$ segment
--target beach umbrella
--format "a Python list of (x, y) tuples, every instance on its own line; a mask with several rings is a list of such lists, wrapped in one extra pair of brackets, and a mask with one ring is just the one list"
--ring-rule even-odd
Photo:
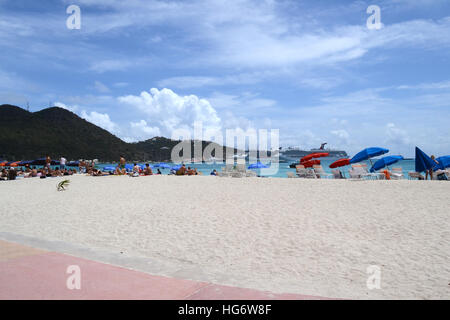
[(178, 165), (171, 168), (171, 170), (173, 170), (178, 171), (182, 166), (183, 165)]
[(160, 163), (153, 166), (157, 168), (159, 167), (160, 168), (170, 168), (170, 165), (169, 165), (165, 163)]
[(263, 164), (259, 162), (257, 162), (257, 163), (249, 165), (248, 168), (249, 169), (253, 169), (268, 168), (268, 166)]
[(25, 161), (21, 161), (17, 164), (20, 166), (30, 165), (33, 161), (31, 160), (27, 160)]
[(315, 158), (325, 157), (329, 156), (329, 153), (314, 153), (307, 155), (300, 159), (300, 163), (302, 164), (304, 162), (311, 160)]
[(102, 168), (102, 171), (106, 172), (109, 171), (115, 171), (116, 167), (110, 166), (106, 166)]
[[(125, 168), (127, 171), (132, 171), (134, 167), (134, 164), (127, 164), (126, 163)], [(136, 164), (143, 170), (145, 169), (145, 165), (141, 164)]]
[[(31, 165), (37, 165), (42, 166), (46, 165), (46, 158), (38, 158), (40, 159), (33, 160), (31, 163)], [(55, 160), (51, 160), (50, 166), (51, 165), (59, 165), (60, 163), (60, 162)]]
[(366, 160), (370, 160), (372, 165), (372, 163), (370, 159), (374, 157), (382, 155), (388, 153), (389, 151), (388, 149), (376, 147), (370, 147), (372, 148), (367, 148), (363, 150), (358, 153), (350, 160), (350, 164), (352, 164), (360, 162)]
[(80, 161), (72, 161), (68, 163), (67, 162), (66, 166), (71, 167), (78, 167), (80, 163)]
[(426, 154), (420, 149), (416, 146), (415, 155), (416, 153), (415, 164), (415, 171), (420, 173), (431, 169), (436, 166), (436, 162), (434, 161)]
[(5, 166), (13, 167), (17, 167), (19, 165), (17, 164), (21, 162), (19, 161), (12, 161), (7, 163), (6, 162)]
[(333, 169), (340, 167), (346, 166), (350, 164), (350, 159), (348, 158), (342, 158), (344, 159), (340, 159), (332, 163), (329, 167)]
[(375, 163), (370, 170), (372, 173), (383, 168), (398, 162), (404, 159), (403, 156), (389, 156), (382, 158), (375, 162)]
[(321, 163), (321, 161), (319, 160), (308, 160), (310, 161), (306, 161), (300, 164), (302, 165), (306, 168), (311, 168), (315, 165), (320, 165)]
[(436, 164), (433, 170), (445, 170), (445, 169), (450, 167), (450, 156), (441, 156), (443, 157), (436, 158), (436, 162), (437, 160), (439, 164)]

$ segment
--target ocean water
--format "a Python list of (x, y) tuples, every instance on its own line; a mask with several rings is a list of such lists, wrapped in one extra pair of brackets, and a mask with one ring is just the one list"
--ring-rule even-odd
[[(186, 163), (186, 167), (196, 168), (200, 172), (204, 175), (209, 175), (214, 170), (221, 171), (223, 166), (224, 168), (226, 163), (216, 163), (212, 164), (200, 163)], [(261, 170), (254, 170), (260, 175), (270, 177), (287, 178), (287, 172), (294, 172), (297, 170), (289, 168), (289, 163), (279, 163), (279, 168), (277, 173), (272, 175), (267, 175), (261, 174)], [(392, 166), (388, 167), (391, 169), (394, 167), (402, 168), (403, 172), (406, 178), (409, 171), (415, 171), (415, 160), (402, 160)], [(330, 174), (332, 169), (328, 168), (330, 164), (338, 159), (325, 159), (321, 160), (321, 164), (325, 171)], [(102, 163), (95, 166), (99, 169), (108, 166), (112, 166), (116, 168), (117, 164)], [(348, 171), (351, 167), (349, 166), (339, 168), (348, 178)], [(168, 174), (170, 171), (170, 169), (160, 169), (163, 174)], [(365, 161), (365, 162), (370, 170), (371, 166), (370, 161)], [(171, 166), (176, 166), (172, 162), (167, 164)], [(375, 163), (376, 159), (371, 162)], [(152, 170), (156, 172), (156, 168)], [(247, 163), (246, 166), (247, 166), (251, 163)], [(150, 165), (154, 165), (152, 162)]]

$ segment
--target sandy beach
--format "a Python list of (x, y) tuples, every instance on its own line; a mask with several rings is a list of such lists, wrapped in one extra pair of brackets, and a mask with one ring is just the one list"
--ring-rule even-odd
[[(450, 184), (446, 181), (365, 181), (243, 178), (157, 176), (132, 178), (122, 176), (88, 177), (80, 175), (70, 177), (71, 183), (67, 191), (57, 192), (56, 185), (63, 178), (27, 179), (0, 183), (0, 238), (21, 239), (38, 247), (52, 246), (59, 251), (79, 255), (88, 255), (117, 264), (123, 264), (154, 274), (283, 293), (296, 293), (346, 299), (450, 299)], [(367, 266), (378, 265), (381, 271), (381, 289), (367, 289)]]

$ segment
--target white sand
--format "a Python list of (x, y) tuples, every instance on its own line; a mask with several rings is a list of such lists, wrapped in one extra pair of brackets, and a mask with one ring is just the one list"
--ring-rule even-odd
[[(54, 240), (120, 256), (142, 257), (153, 263), (149, 271), (154, 273), (272, 291), (357, 299), (399, 298), (418, 299), (450, 299), (450, 183), (445, 181), (363, 181), (281, 179), (155, 176), (138, 178), (120, 177), (94, 177), (70, 176), (71, 184), (66, 192), (56, 192), (56, 183), (62, 179), (25, 179), (9, 182), (0, 182), (0, 231), (4, 234), (18, 234), (39, 239)], [(368, 290), (366, 268), (371, 265), (378, 265), (381, 269), (381, 289)]]

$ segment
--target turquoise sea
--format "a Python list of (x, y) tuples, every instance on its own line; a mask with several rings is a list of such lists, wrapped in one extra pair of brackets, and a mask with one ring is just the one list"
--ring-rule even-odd
[[(222, 167), (225, 167), (225, 163), (220, 162), (215, 164), (197, 163), (186, 163), (186, 167), (196, 168), (198, 171), (203, 173), (203, 175), (209, 175), (215, 169), (220, 172)], [(401, 167), (406, 178), (409, 171), (414, 171), (415, 167), (415, 160), (403, 160), (390, 167), (391, 170), (393, 166), (394, 167)], [(267, 177), (272, 177), (287, 178), (287, 172), (295, 172), (295, 169), (288, 168), (290, 163), (279, 163), (279, 169), (277, 173)], [(338, 159), (325, 159), (321, 161), (322, 166), (327, 173), (331, 173), (331, 169), (328, 166)], [(100, 169), (107, 166), (111, 166), (115, 167), (117, 164), (100, 163), (95, 166)], [(350, 166), (345, 167), (340, 168), (346, 175), (348, 178), (348, 171)], [(170, 169), (160, 169), (163, 174), (168, 174), (170, 171)], [(370, 169), (371, 165), (370, 161), (365, 161)], [(260, 176), (261, 170), (255, 170)], [(171, 163), (166, 163), (171, 166), (175, 166), (175, 164)], [(372, 162), (373, 163), (377, 162), (375, 158)], [(155, 165), (154, 163), (150, 163), (151, 166)], [(247, 167), (248, 165), (251, 163), (247, 163)], [(153, 170), (156, 171), (156, 168)]]

